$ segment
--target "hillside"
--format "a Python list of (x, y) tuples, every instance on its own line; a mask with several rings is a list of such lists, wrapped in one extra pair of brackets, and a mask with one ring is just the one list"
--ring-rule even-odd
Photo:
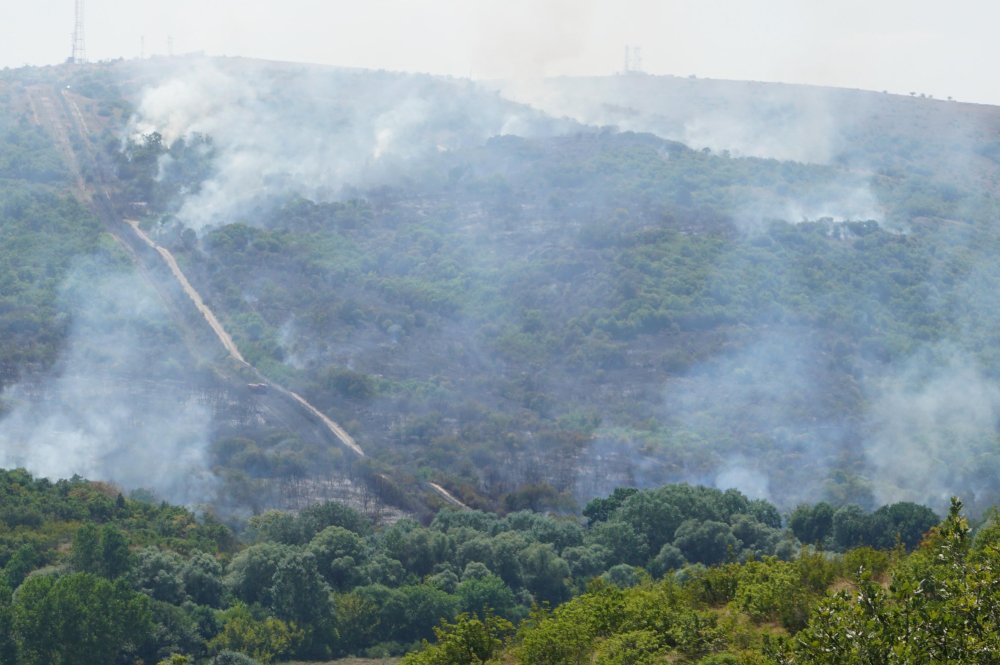
[[(995, 150), (1000, 114), (995, 108), (853, 91), (638, 76), (545, 82), (527, 91), (441, 78), (227, 59), (180, 58), (3, 72), (0, 82), (5, 163), (0, 168), (11, 201), (36, 200), (35, 209), (5, 203), (2, 232), (32, 248), (4, 264), (5, 279), (32, 287), (4, 292), (3, 325), (40, 343), (5, 345), (1, 462), (60, 477), (81, 473), (244, 514), (275, 505), (302, 506), (348, 484), (351, 498), (419, 513), (443, 500), (431, 481), (474, 508), (571, 510), (620, 486), (652, 487), (683, 480), (739, 489), (789, 510), (803, 500), (874, 506), (906, 499), (944, 509), (951, 494), (962, 493), (974, 513), (996, 503), (998, 387)], [(176, 288), (159, 258), (131, 242), (126, 217), (171, 255), (252, 368), (235, 363)], [(294, 391), (346, 430), (367, 455), (361, 463), (283, 391)]]
[(632, 74), (628, 76), (559, 78), (536, 81), (496, 82), (489, 84), (510, 98), (527, 103), (557, 117), (566, 116), (591, 125), (612, 126), (624, 131), (649, 132), (690, 145), (740, 156), (752, 156), (811, 163), (834, 164), (851, 169), (898, 175), (914, 172), (960, 183), (960, 177), (977, 177), (977, 186), (996, 186), (998, 117), (994, 107), (943, 100), (916, 93), (906, 96), (869, 91), (746, 81), (735, 81)]
[[(111, 485), (76, 478), (51, 482), (20, 470), (0, 472), (0, 663), (61, 662), (98, 665), (109, 662), (252, 664), (295, 658), (317, 661), (350, 654), (379, 658), (419, 649), (440, 622), (499, 621), (508, 633), (519, 622), (527, 649), (533, 631), (600, 597), (621, 603), (625, 594), (665, 591), (679, 602), (670, 608), (705, 622), (689, 633), (713, 639), (678, 642), (667, 621), (653, 623), (655, 647), (677, 646), (684, 656), (758, 647), (761, 635), (786, 636), (806, 626), (809, 611), (832, 602), (825, 592), (834, 582), (845, 584), (861, 565), (880, 577), (919, 563), (937, 551), (933, 539), (917, 548), (922, 535), (939, 521), (929, 509), (911, 504), (887, 505), (872, 513), (822, 504), (797, 508), (785, 529), (774, 505), (728, 490), (676, 485), (641, 491), (623, 489), (587, 504), (585, 525), (579, 515), (559, 517), (523, 511), (503, 515), (443, 508), (426, 527), (406, 518), (381, 528), (341, 503), (319, 503), (294, 514), (271, 511), (253, 517), (239, 537), (210, 514), (201, 515), (142, 496), (127, 499)], [(996, 523), (990, 521), (977, 535), (975, 553), (967, 560), (972, 539), (963, 519), (958, 564), (976, 566), (995, 558)], [(716, 631), (732, 621), (741, 627), (733, 640)], [(798, 537), (827, 548), (827, 556), (810, 551)], [(940, 578), (951, 569), (934, 559), (931, 571)], [(589, 650), (595, 637), (589, 632), (576, 647)], [(608, 637), (625, 627), (618, 623), (601, 630)], [(539, 606), (564, 604), (551, 616)]]

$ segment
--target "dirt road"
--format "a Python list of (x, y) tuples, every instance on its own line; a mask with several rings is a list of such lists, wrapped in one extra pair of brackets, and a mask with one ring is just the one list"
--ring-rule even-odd
[[(184, 274), (173, 255), (142, 231), (137, 221), (125, 219), (117, 213), (109, 185), (112, 177), (100, 164), (93, 146), (90, 128), (75, 99), (65, 90), (57, 90), (50, 86), (38, 85), (29, 91), (32, 109), (40, 109), (37, 119), (53, 138), (74, 178), (74, 189), (79, 200), (93, 209), (110, 233), (127, 251), (141, 271), (151, 282), (173, 311), (181, 310), (183, 305), (170, 296), (170, 290), (154, 282), (154, 276), (160, 272), (147, 263), (146, 255), (137, 244), (155, 251), (194, 308), (229, 355), (254, 373), (257, 379), (271, 388), (266, 395), (256, 397), (291, 427), (292, 416), (290, 408), (280, 404), (281, 400), (295, 407), (308, 422), (294, 428), (306, 434), (313, 431), (313, 424), (317, 424), (336, 441), (360, 457), (365, 457), (365, 452), (348, 432), (301, 396), (265, 378), (245, 360), (232, 338)], [(88, 186), (81, 163), (86, 163), (96, 183)], [(187, 318), (181, 313), (176, 319), (182, 329), (188, 328)], [(196, 331), (188, 331), (186, 338), (193, 341), (202, 337)], [(76, 149), (71, 134), (78, 140)], [(231, 377), (237, 383), (239, 378)]]
[(191, 299), (196, 308), (203, 317), (228, 353), (242, 364), (249, 366), (229, 334), (224, 328), (211, 310), (205, 304), (200, 295), (189, 282), (170, 251), (154, 242), (140, 227), (138, 221), (125, 219), (124, 222), (129, 225), (138, 237), (161, 256), (186, 295)]
[(470, 507), (461, 501), (437, 483), (429, 482), (428, 484), (435, 492), (449, 503), (458, 507), (465, 509), (470, 509)]

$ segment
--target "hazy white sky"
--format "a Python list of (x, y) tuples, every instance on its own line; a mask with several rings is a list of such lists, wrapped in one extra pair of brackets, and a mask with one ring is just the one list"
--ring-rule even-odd
[[(823, 84), (906, 93), (912, 91), (1000, 105), (1000, 77), (993, 71), (1000, 58), (1000, 3), (995, 0), (611, 0), (86, 0), (86, 49), (91, 60), (139, 56), (141, 36), (145, 36), (146, 54), (163, 54), (172, 35), (175, 53), (202, 51), (214, 55), (231, 55), (492, 78), (568, 74), (609, 74), (621, 69), (625, 44), (642, 46), (644, 69), (650, 73)], [(0, 67), (59, 63), (69, 55), (74, 0), (0, 0)]]

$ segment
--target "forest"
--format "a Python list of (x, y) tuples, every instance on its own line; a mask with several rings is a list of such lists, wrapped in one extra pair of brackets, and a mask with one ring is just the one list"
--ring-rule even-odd
[[(685, 132), (685, 114), (703, 115), (726, 101), (727, 83), (652, 77), (551, 82), (550, 108), (465, 79), (192, 56), (0, 71), (0, 469), (0, 664), (231, 664), (401, 658), (403, 663), (980, 663), (996, 661), (1000, 410), (997, 114), (994, 109), (874, 93), (764, 89), (760, 98), (739, 93), (748, 136), (812, 122), (807, 112), (821, 102), (842, 117), (825, 150), (726, 143)], [(221, 345), (202, 308), (233, 338), (239, 358)], [(324, 417), (351, 435), (356, 451), (331, 434)], [(167, 256), (200, 300), (178, 286)]]
[[(874, 616), (891, 618), (869, 650), (893, 651), (905, 613), (963, 607), (989, 637), (994, 608), (984, 594), (997, 585), (991, 566), (1000, 529), (992, 518), (980, 522), (974, 536), (957, 502), (943, 523), (929, 508), (909, 503), (890, 504), (870, 513), (855, 505), (803, 504), (784, 517), (773, 504), (737, 492), (682, 484), (649, 489), (621, 488), (588, 504), (580, 515), (555, 516), (524, 510), (504, 514), (445, 508), (425, 526), (409, 518), (378, 526), (357, 511), (335, 502), (317, 504), (297, 513), (269, 511), (253, 517), (239, 534), (208, 513), (200, 514), (138, 494), (128, 498), (112, 485), (75, 478), (53, 482), (20, 470), (0, 472), (0, 627), (0, 663), (204, 662), (267, 663), (294, 658), (318, 661), (344, 655), (385, 656), (414, 651), (404, 663), (475, 663), (501, 657), (502, 649), (523, 663), (574, 663), (607, 656), (646, 662), (670, 652), (685, 662), (810, 662), (812, 640), (839, 639), (841, 649), (854, 648), (844, 635), (873, 618), (858, 615), (845, 596), (827, 594), (832, 589), (870, 594)], [(964, 635), (953, 645), (935, 645), (930, 636), (941, 627), (926, 626), (929, 644), (903, 643), (910, 649), (954, 649), (951, 662), (971, 662), (990, 645)], [(925, 587), (927, 607), (908, 607), (914, 583)], [(913, 662), (909, 651), (883, 662)], [(950, 613), (941, 622), (970, 620)]]

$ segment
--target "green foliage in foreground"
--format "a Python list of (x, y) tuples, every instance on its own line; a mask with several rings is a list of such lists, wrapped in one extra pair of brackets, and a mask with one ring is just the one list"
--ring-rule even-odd
[(111, 582), (87, 573), (76, 573), (61, 577), (42, 575), (31, 577), (20, 586), (12, 600), (13, 632), (20, 665), (47, 665), (54, 663), (81, 665), (105, 665), (116, 660), (122, 654), (131, 651), (146, 638), (151, 628), (148, 598), (131, 590), (125, 582)]
[[(250, 519), (241, 545), (227, 527), (179, 508), (124, 498), (109, 486), (77, 479), (52, 483), (19, 470), (0, 473), (0, 665), (55, 663), (271, 663), (289, 659), (322, 660), (345, 655), (407, 655), (407, 665), (458, 663), (700, 663), (983, 663), (1000, 653), (1000, 522), (992, 517), (974, 538), (956, 503), (946, 521), (932, 528), (925, 508), (902, 502), (870, 512), (803, 505), (786, 520), (771, 504), (735, 492), (677, 484), (646, 490), (620, 489), (586, 509), (588, 520), (520, 511), (504, 515), (443, 509), (428, 526), (406, 519), (377, 528), (346, 506), (321, 503), (295, 515), (271, 511)], [(839, 552), (803, 545), (793, 534), (820, 534), (817, 543), (838, 546), (838, 527), (870, 544)]]
[[(463, 619), (438, 629), (438, 643), (404, 659), (407, 665), (450, 663), (517, 663), (521, 665), (574, 665), (586, 663), (696, 663), (702, 665), (822, 665), (932, 663), (976, 664), (996, 662), (1000, 654), (1000, 556), (995, 527), (989, 526), (974, 541), (967, 521), (960, 515), (961, 503), (955, 500), (948, 518), (930, 532), (918, 549), (907, 556), (899, 549), (888, 555), (870, 549), (856, 550), (837, 559), (804, 552), (794, 563), (768, 559), (707, 569), (686, 569), (655, 583), (650, 581), (627, 589), (595, 581), (584, 594), (553, 609), (538, 609), (501, 645), (502, 632), (477, 653), (461, 649), (474, 636), (498, 634), (491, 617)], [(443, 653), (459, 654), (447, 661)]]

